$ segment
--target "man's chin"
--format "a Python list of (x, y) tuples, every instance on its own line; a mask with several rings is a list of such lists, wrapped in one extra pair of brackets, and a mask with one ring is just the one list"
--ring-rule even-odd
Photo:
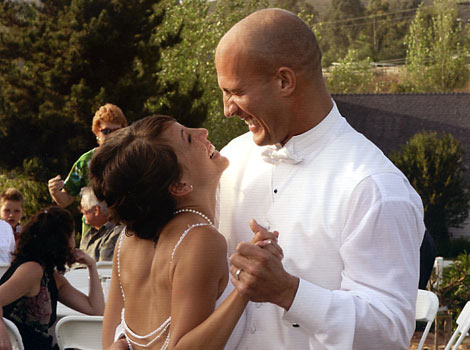
[(272, 144), (270, 142), (264, 133), (253, 133), (252, 135), (254, 143), (258, 146), (264, 146)]

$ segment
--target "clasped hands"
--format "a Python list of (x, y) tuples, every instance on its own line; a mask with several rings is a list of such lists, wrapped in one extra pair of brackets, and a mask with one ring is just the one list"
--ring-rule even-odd
[(232, 276), (231, 281), (241, 295), (251, 301), (258, 302), (269, 302), (277, 305), (287, 310), (290, 308), (298, 288), (299, 279), (285, 271), (282, 262), (284, 256), (282, 250), (277, 241), (279, 233), (277, 231), (271, 232), (261, 226), (253, 219), (250, 222), (250, 227), (255, 235), (251, 242), (243, 242), (239, 243), (234, 254), (231, 255), (230, 260), (231, 265), (230, 272)]

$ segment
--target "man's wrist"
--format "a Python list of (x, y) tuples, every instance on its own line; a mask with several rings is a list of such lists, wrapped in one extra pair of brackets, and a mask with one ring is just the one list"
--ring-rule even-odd
[(300, 280), (298, 277), (289, 274), (288, 277), (288, 283), (287, 281), (288, 286), (285, 290), (281, 295), (281, 297), (280, 302), (276, 304), (282, 307), (287, 311), (289, 310), (296, 296)]

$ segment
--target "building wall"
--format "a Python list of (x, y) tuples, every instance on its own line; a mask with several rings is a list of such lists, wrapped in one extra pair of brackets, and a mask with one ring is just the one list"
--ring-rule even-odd
[[(465, 165), (470, 169), (470, 93), (450, 93), (448, 94), (358, 94), (332, 95), (341, 113), (355, 129), (362, 133), (373, 142), (388, 156), (392, 151), (398, 150), (416, 133), (424, 131), (435, 131), (439, 133), (449, 133), (460, 142), (465, 151)], [(463, 229), (450, 229), (455, 237), (462, 236), (470, 238), (470, 220), (468, 220)], [(470, 171), (466, 171), (466, 180), (470, 185)]]

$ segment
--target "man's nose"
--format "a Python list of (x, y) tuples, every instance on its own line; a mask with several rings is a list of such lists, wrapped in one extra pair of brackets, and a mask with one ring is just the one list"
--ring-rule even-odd
[(224, 113), (225, 117), (229, 118), (238, 115), (238, 106), (234, 103), (230, 101), (228, 101), (224, 103)]

